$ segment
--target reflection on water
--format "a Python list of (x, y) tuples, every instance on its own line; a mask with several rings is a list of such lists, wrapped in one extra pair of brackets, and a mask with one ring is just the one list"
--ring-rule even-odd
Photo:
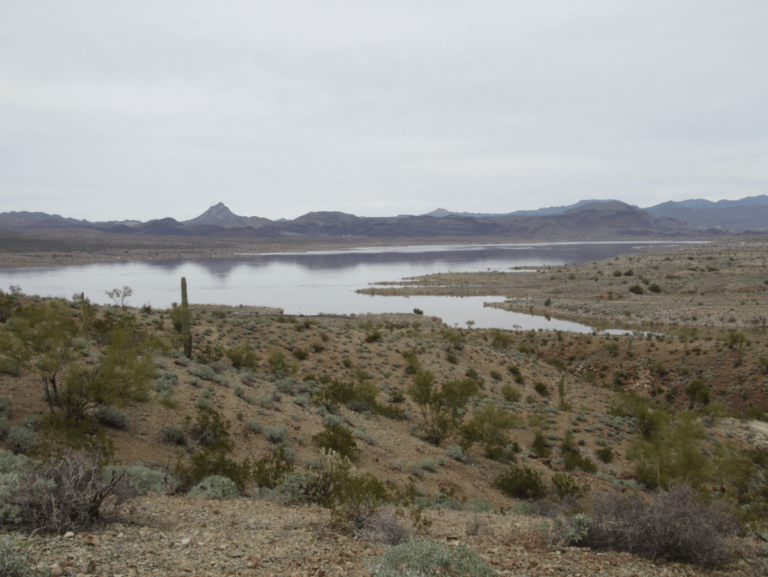
[(126, 285), (133, 289), (133, 297), (129, 304), (138, 305), (147, 303), (164, 309), (180, 299), (180, 277), (187, 277), (190, 302), (235, 305), (242, 304), (283, 308), (287, 314), (332, 314), (407, 312), (419, 307), (429, 315), (441, 317), (447, 324), (464, 326), (467, 320), (474, 320), (476, 328), (547, 328), (569, 330), (590, 330), (582, 325), (483, 307), (481, 303), (504, 300), (497, 297), (388, 297), (361, 295), (353, 291), (378, 281), (397, 281), (403, 278), (440, 272), (466, 272), (577, 263), (606, 259), (621, 254), (637, 252), (652, 243), (554, 243), (523, 245), (477, 245), (381, 248), (366, 248), (346, 251), (256, 255), (246, 255), (231, 259), (156, 261), (27, 268), (0, 268), (0, 286), (20, 285), (26, 293), (47, 296), (68, 296), (82, 291), (94, 302), (109, 303), (105, 291)]

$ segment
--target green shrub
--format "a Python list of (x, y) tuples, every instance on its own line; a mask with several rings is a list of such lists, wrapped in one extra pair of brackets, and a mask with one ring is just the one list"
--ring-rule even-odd
[(422, 427), (428, 438), (438, 446), (447, 437), (449, 433), (459, 425), (463, 417), (465, 408), (470, 398), (478, 393), (478, 384), (470, 378), (445, 382), (438, 391), (434, 384), (435, 378), (431, 371), (421, 370), (413, 378), (413, 384), (408, 391), (414, 401), (418, 406), (423, 420)]
[(12, 376), (18, 376), (20, 373), (20, 367), (17, 361), (4, 356), (0, 356), (0, 373), (4, 374), (8, 374)]
[(224, 350), (224, 354), (230, 359), (234, 368), (238, 369), (245, 368), (252, 370), (256, 370), (258, 367), (259, 358), (255, 353), (252, 347), (247, 341), (243, 341), (240, 345)]
[(474, 553), (462, 545), (451, 547), (433, 542), (425, 541), (420, 542), (412, 540), (406, 543), (392, 547), (372, 560), (369, 565), (371, 572), (379, 577), (399, 577), (403, 576), (424, 577), (436, 577), (440, 575), (449, 575), (453, 577), (496, 577), (496, 572)]
[(651, 370), (659, 376), (663, 376), (667, 374), (668, 370), (662, 361), (657, 361), (652, 364)]
[(684, 482), (697, 490), (713, 477), (712, 459), (703, 452), (704, 426), (696, 421), (696, 416), (690, 413), (679, 413), (673, 417), (668, 415), (663, 419), (659, 418), (650, 435), (638, 437), (627, 452), (627, 457), (635, 463), (637, 477), (650, 489), (662, 488), (666, 490), (675, 482)]
[(608, 445), (597, 450), (596, 453), (599, 459), (604, 463), (608, 464), (612, 462), (614, 457), (613, 451)]
[(227, 449), (222, 448), (218, 445), (212, 445), (191, 456), (189, 460), (189, 465), (184, 465), (181, 461), (177, 462), (175, 474), (180, 480), (180, 490), (186, 490), (190, 489), (207, 477), (216, 475), (229, 478), (235, 483), (239, 491), (244, 491), (251, 478), (251, 470), (250, 463), (247, 459), (239, 463), (231, 459), (227, 453), (231, 451), (231, 448)]
[(402, 354), (404, 359), (406, 363), (405, 370), (405, 374), (409, 374), (412, 375), (417, 373), (420, 368), (420, 364), (417, 355), (416, 351), (404, 351)]
[(125, 430), (130, 427), (130, 418), (116, 408), (110, 405), (106, 405), (97, 408), (94, 412), (93, 415), (102, 425), (116, 429)]
[(283, 377), (292, 375), (297, 371), (298, 366), (290, 361), (283, 350), (273, 345), (269, 350), (269, 354), (267, 358), (267, 363), (271, 372), (278, 377)]
[(190, 496), (202, 496), (213, 499), (220, 500), (232, 499), (236, 498), (239, 494), (237, 486), (230, 478), (222, 476), (214, 475), (205, 478), (190, 491)]
[(17, 545), (15, 541), (10, 538), (0, 537), (0, 577), (48, 577), (49, 571), (34, 569), (30, 564), (28, 558), (28, 553), (25, 547)]
[(161, 438), (162, 442), (173, 445), (183, 446), (186, 445), (186, 438), (183, 432), (178, 428), (169, 424), (161, 430)]
[(365, 337), (365, 342), (367, 343), (380, 342), (383, 340), (383, 336), (381, 332), (379, 331), (375, 331), (368, 333)]
[(550, 393), (547, 387), (544, 383), (540, 382), (536, 382), (534, 386), (534, 390), (541, 396), (544, 397), (548, 397)]
[(279, 447), (270, 455), (255, 462), (252, 471), (252, 479), (257, 487), (269, 489), (273, 489), (279, 486), (283, 481), (294, 469), (293, 464), (285, 459), (284, 449)]
[(38, 438), (36, 433), (28, 428), (15, 426), (11, 427), (7, 435), (6, 440), (8, 446), (14, 454), (27, 454), (38, 444)]
[(491, 346), (495, 348), (505, 348), (512, 344), (512, 338), (507, 334), (498, 329), (493, 329), (491, 332)]
[(547, 443), (547, 441), (542, 431), (536, 431), (533, 442), (531, 447), (535, 454), (542, 458), (548, 458), (551, 454), (551, 449)]
[(685, 389), (686, 394), (691, 400), (707, 404), (710, 402), (710, 391), (703, 381), (697, 379), (692, 381)]
[(520, 391), (516, 389), (509, 384), (506, 384), (501, 387), (501, 392), (502, 396), (506, 402), (519, 402), (521, 395)]
[(577, 468), (583, 471), (591, 473), (597, 472), (597, 467), (591, 459), (583, 456), (576, 452), (577, 453), (567, 453), (563, 455), (563, 460), (565, 468), (568, 472)]
[(612, 356), (614, 357), (618, 356), (618, 355), (620, 348), (619, 343), (615, 342), (609, 342), (611, 343), (607, 343), (604, 347), (607, 352)]
[(324, 431), (312, 437), (312, 438), (322, 449), (334, 451), (343, 457), (352, 460), (356, 460), (358, 453), (357, 445), (353, 435), (346, 427), (337, 425), (326, 426)]
[(465, 425), (461, 427), (461, 434), (466, 440), (469, 446), (475, 442), (481, 443), (485, 451), (485, 456), (491, 459), (500, 459), (504, 453), (504, 449), (510, 442), (506, 431), (523, 423), (520, 417), (508, 413), (500, 407), (489, 402), (483, 409), (475, 412), (471, 421)]
[(550, 365), (558, 369), (562, 370), (566, 370), (567, 364), (563, 360), (556, 357), (549, 357), (546, 362)]
[(500, 475), (494, 480), (492, 485), (506, 494), (519, 499), (534, 500), (544, 499), (546, 493), (546, 489), (539, 473), (528, 467), (524, 467), (520, 468), (515, 465), (511, 465), (507, 472)]
[(390, 502), (390, 496), (384, 483), (369, 473), (353, 474), (348, 469), (336, 475), (330, 507), (332, 512), (332, 518), (340, 525), (351, 525), (353, 529), (362, 529), (368, 520), (372, 517), (385, 505)]
[(298, 360), (302, 361), (308, 359), (309, 355), (308, 351), (306, 349), (296, 348), (292, 353), (294, 357)]
[(583, 471), (593, 473), (597, 472), (597, 467), (593, 461), (586, 457), (582, 456), (572, 434), (567, 432), (562, 443), (562, 452), (563, 460), (566, 472), (577, 468)]
[(571, 498), (576, 499), (580, 499), (586, 495), (590, 489), (589, 485), (580, 483), (572, 476), (562, 473), (557, 473), (553, 476), (552, 481), (553, 487), (557, 496), (561, 499)]

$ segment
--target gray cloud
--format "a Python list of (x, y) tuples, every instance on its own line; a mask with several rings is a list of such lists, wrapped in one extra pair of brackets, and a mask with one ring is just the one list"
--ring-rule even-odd
[(39, 210), (95, 220), (194, 216), (221, 200), (238, 214), (293, 218), (311, 210), (337, 210), (372, 216), (427, 212), (439, 206), (461, 211), (504, 212), (610, 197), (645, 206), (666, 200), (735, 198), (766, 193), (768, 178), (768, 82), (764, 64), (768, 51), (768, 6), (762, 0), (598, 1), (459, 2), (455, 1), (324, 2), (99, 1), (6, 1), (0, 27), (0, 187), (3, 210)]

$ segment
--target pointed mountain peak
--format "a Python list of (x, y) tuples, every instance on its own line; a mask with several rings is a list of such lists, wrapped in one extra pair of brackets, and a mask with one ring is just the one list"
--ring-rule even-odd
[(439, 208), (423, 215), (421, 216), (430, 216), (440, 218), (452, 215), (454, 213), (443, 208)]
[(210, 225), (220, 225), (231, 224), (238, 221), (245, 220), (247, 217), (240, 216), (233, 213), (222, 201), (217, 204), (212, 206), (201, 215), (193, 219), (186, 221), (185, 224), (190, 224), (197, 225), (201, 224)]

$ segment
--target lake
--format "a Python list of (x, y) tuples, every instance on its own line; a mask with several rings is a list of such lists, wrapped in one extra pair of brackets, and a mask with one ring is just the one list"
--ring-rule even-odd
[(446, 324), (464, 326), (467, 320), (475, 320), (475, 328), (501, 328), (546, 329), (588, 332), (592, 328), (576, 323), (483, 307), (483, 302), (503, 302), (503, 297), (438, 297), (434, 296), (392, 297), (362, 295), (354, 292), (374, 282), (396, 281), (409, 277), (441, 272), (508, 271), (511, 267), (574, 264), (611, 258), (620, 254), (635, 253), (650, 245), (676, 245), (680, 242), (547, 243), (520, 245), (468, 245), (368, 248), (329, 252), (320, 252), (241, 255), (230, 259), (152, 261), (61, 266), (0, 268), (0, 288), (18, 284), (26, 294), (67, 297), (82, 292), (95, 303), (112, 303), (105, 291), (126, 285), (132, 287), (133, 295), (126, 303), (133, 306), (148, 304), (156, 308), (165, 308), (180, 300), (180, 277), (187, 277), (190, 303), (264, 306), (282, 308), (286, 314), (297, 315), (412, 312), (414, 308), (422, 309), (426, 315), (441, 317)]

